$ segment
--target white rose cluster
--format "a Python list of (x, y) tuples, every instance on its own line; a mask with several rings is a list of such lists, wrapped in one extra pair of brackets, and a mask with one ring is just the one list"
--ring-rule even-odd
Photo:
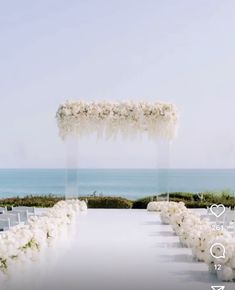
[[(160, 216), (163, 224), (170, 224), (172, 228), (179, 238), (182, 245), (192, 249), (192, 255), (196, 260), (205, 262), (208, 266), (209, 271), (215, 273), (220, 281), (231, 281), (235, 280), (235, 241), (231, 233), (224, 229), (215, 229), (208, 219), (202, 219), (190, 210), (186, 208), (183, 203), (169, 202), (159, 202)], [(223, 244), (225, 251), (225, 257), (221, 258), (215, 258), (211, 255), (210, 250), (215, 243)], [(214, 257), (222, 256), (222, 249), (219, 247), (214, 249)], [(219, 265), (223, 267), (216, 269), (215, 265)]]
[(0, 273), (6, 273), (11, 264), (18, 260), (23, 261), (29, 258), (33, 259), (35, 252), (39, 252), (44, 247), (63, 232), (64, 228), (70, 224), (78, 212), (87, 210), (86, 202), (76, 199), (71, 200), (60, 201), (51, 208), (42, 216), (31, 216), (27, 224), (18, 225), (5, 232), (0, 235)]
[(173, 139), (177, 130), (178, 115), (176, 105), (156, 102), (155, 103), (143, 102), (145, 101), (136, 103), (131, 101), (115, 102), (110, 102), (106, 101), (100, 102), (90, 102), (78, 101), (70, 102), (68, 101), (64, 104), (60, 105), (56, 113), (56, 117), (60, 135), (64, 139), (70, 135), (81, 137), (96, 133), (98, 137), (103, 137), (110, 138), (115, 137), (120, 134), (124, 137), (132, 137), (145, 133), (152, 138), (156, 138)]
[(152, 201), (148, 203), (147, 207), (147, 211), (154, 212), (161, 212), (161, 211), (163, 207), (165, 202), (163, 201)]

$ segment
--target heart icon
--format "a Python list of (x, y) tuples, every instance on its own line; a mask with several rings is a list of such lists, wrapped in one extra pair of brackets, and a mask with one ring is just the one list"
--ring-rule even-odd
[(225, 212), (225, 206), (222, 204), (216, 205), (218, 204), (213, 204), (210, 208), (211, 213), (217, 217), (218, 218), (224, 214)]

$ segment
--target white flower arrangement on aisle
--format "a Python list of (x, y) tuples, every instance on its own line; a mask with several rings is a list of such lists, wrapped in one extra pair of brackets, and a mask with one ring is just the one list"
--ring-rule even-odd
[(79, 211), (85, 211), (87, 208), (85, 201), (74, 200), (60, 201), (50, 209), (42, 216), (32, 216), (27, 224), (13, 227), (0, 235), (0, 272), (6, 273), (11, 264), (18, 260), (24, 260), (30, 257), (33, 258), (33, 254), (39, 251), (48, 244), (50, 240), (58, 237), (65, 227), (70, 224)]
[[(160, 209), (160, 216), (163, 224), (170, 224), (175, 232), (178, 236), (182, 245), (192, 249), (193, 256), (196, 260), (205, 262), (208, 266), (210, 272), (217, 274), (217, 278), (221, 281), (231, 281), (235, 280), (235, 241), (230, 232), (224, 229), (222, 230), (215, 230), (207, 219), (202, 219), (191, 211), (187, 209), (183, 203), (169, 202), (158, 202), (158, 209)], [(219, 243), (223, 245), (225, 249), (225, 258), (213, 258), (210, 252), (211, 246), (216, 243)], [(221, 248), (215, 249), (215, 256), (221, 256)], [(221, 269), (216, 270), (215, 264), (223, 265)]]
[(169, 224), (172, 217), (176, 215), (178, 213), (185, 210), (185, 206), (183, 202), (178, 203), (174, 202), (165, 202), (163, 205), (163, 207), (160, 214), (161, 218), (163, 224)]
[(160, 212), (161, 212), (161, 211), (163, 207), (164, 203), (167, 203), (164, 201), (159, 201), (161, 202), (157, 201), (152, 201), (148, 203), (147, 207), (147, 211)]
[(70, 135), (74, 135), (79, 137), (86, 136), (96, 132), (98, 137), (103, 136), (107, 138), (114, 137), (120, 134), (126, 137), (133, 137), (145, 133), (152, 138), (157, 138), (172, 139), (176, 136), (178, 116), (177, 109), (173, 104), (160, 103), (158, 102), (153, 103), (145, 102), (141, 102), (135, 103), (130, 101), (120, 102), (109, 102), (105, 101), (101, 102), (92, 102), (77, 101), (73, 102), (67, 102), (59, 106), (56, 117), (60, 135), (63, 139)]

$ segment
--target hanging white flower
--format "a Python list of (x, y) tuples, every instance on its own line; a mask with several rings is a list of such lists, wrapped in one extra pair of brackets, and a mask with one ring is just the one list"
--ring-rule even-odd
[(135, 103), (130, 101), (122, 102), (89, 102), (78, 101), (74, 102), (67, 102), (59, 107), (56, 114), (56, 117), (60, 135), (63, 139), (70, 135), (74, 135), (80, 137), (88, 135), (96, 132), (98, 137), (103, 137), (108, 138), (115, 137), (120, 134), (124, 137), (133, 137), (145, 133), (151, 138), (157, 138), (172, 139), (175, 137), (177, 129), (178, 114), (177, 109), (173, 104), (169, 104), (156, 102), (155, 103), (141, 102)]

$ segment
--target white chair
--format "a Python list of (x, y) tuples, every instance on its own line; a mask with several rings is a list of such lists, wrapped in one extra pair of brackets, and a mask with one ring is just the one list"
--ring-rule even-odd
[(7, 219), (1, 219), (0, 217), (0, 231), (4, 231), (9, 229), (10, 227), (10, 219), (9, 218)]
[(29, 215), (28, 211), (26, 210), (16, 210), (15, 208), (13, 209), (11, 210), (13, 211), (9, 211), (13, 214), (18, 214), (20, 218), (20, 222), (24, 222), (24, 223), (28, 221)]
[(35, 215), (35, 211), (36, 213), (35, 208), (35, 207), (20, 206), (16, 207), (12, 207), (12, 211), (27, 211), (29, 215), (30, 214)]
[(9, 220), (10, 224), (10, 227), (17, 225), (21, 222), (20, 216), (19, 213), (16, 213), (8, 212), (0, 215), (1, 220)]
[(6, 207), (0, 207), (0, 214), (4, 213), (8, 210), (7, 209)]

